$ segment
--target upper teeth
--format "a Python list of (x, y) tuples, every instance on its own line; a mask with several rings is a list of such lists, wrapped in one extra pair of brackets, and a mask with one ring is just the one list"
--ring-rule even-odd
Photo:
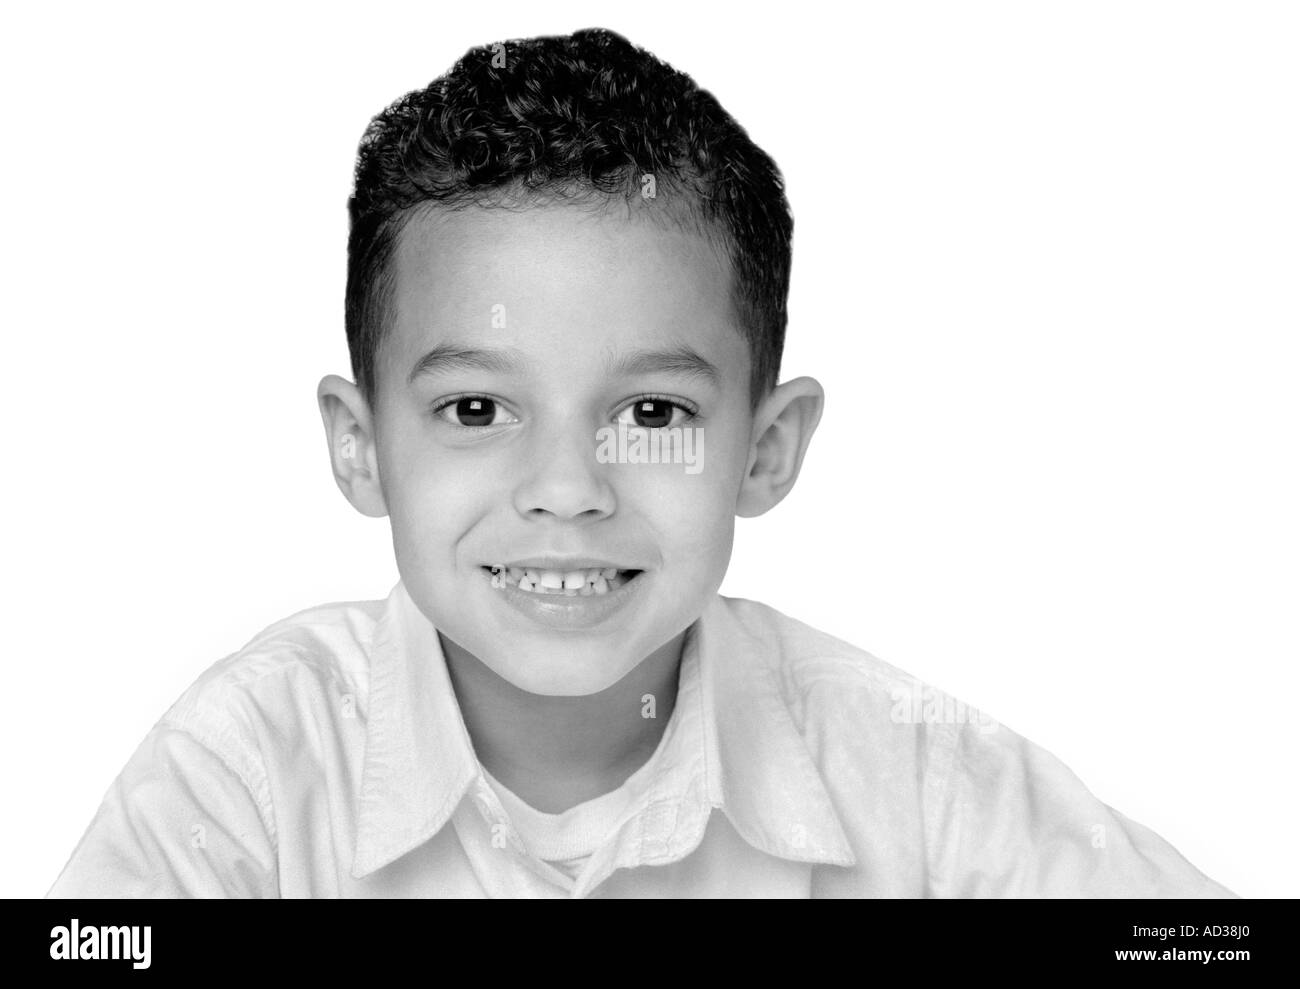
[(625, 580), (614, 567), (592, 568), (565, 571), (550, 569), (508, 567), (497, 565), (492, 567), (492, 586), (499, 589), (514, 584), (521, 590), (531, 592), (586, 596), (594, 594), (603, 594), (621, 585)]

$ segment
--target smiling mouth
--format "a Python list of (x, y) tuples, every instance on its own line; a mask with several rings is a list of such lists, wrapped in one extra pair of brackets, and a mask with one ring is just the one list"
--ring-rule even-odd
[(491, 576), (491, 586), (498, 589), (513, 587), (521, 591), (545, 595), (568, 596), (591, 596), (607, 594), (634, 579), (644, 571), (611, 567), (577, 569), (568, 571), (549, 569), (512, 567), (493, 565), (479, 568)]

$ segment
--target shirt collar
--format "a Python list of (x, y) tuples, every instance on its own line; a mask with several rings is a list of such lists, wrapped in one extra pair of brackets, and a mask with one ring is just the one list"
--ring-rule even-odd
[(728, 599), (715, 594), (693, 630), (700, 666), (710, 800), (725, 812), (738, 833), (758, 850), (793, 860), (849, 866), (857, 864), (822, 778), (793, 719), (780, 685), (780, 647), (771, 637), (761, 638), (738, 622)]
[[(701, 768), (675, 796), (678, 800), (701, 799), (723, 811), (744, 840), (763, 852), (798, 861), (853, 865), (855, 861), (827, 791), (781, 695), (775, 646), (745, 629), (730, 612), (725, 598), (715, 595), (686, 639), (678, 704), (672, 720), (701, 726), (702, 731), (677, 732), (663, 753), (674, 760), (683, 744), (696, 750), (691, 763)], [(436, 631), (399, 581), (388, 598), (372, 641), (365, 752), (357, 808), (357, 844), (351, 874), (360, 880), (430, 839), (445, 825), (481, 772), (454, 694)], [(657, 786), (650, 828), (663, 821), (663, 812), (679, 817), (669, 801), (673, 795)], [(708, 813), (683, 816), (699, 820), (701, 829)]]
[(478, 774), (478, 764), (454, 694), (437, 634), (399, 581), (390, 594), (375, 631), (370, 659), (371, 679), (367, 712), (366, 743), (357, 813), (357, 842), (351, 875), (358, 879), (388, 864), (432, 837), (443, 827)]

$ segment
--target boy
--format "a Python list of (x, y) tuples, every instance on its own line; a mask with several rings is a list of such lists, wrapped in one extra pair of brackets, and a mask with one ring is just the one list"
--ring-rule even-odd
[(1051, 755), (869, 655), (753, 602), (720, 598), (736, 516), (760, 516), (790, 492), (823, 408), (822, 388), (809, 377), (776, 384), (785, 327), (792, 224), (778, 170), (713, 99), (684, 76), (606, 31), (472, 49), (445, 77), (393, 104), (363, 136), (352, 199), (346, 319), (354, 382), (326, 376), (317, 391), (337, 485), (362, 514), (390, 519), (400, 580), (386, 601), (322, 606), (282, 621), (206, 672), (161, 719), (122, 772), (49, 895), (292, 897), (511, 896), (1230, 896), (1154, 834), (1101, 804)]

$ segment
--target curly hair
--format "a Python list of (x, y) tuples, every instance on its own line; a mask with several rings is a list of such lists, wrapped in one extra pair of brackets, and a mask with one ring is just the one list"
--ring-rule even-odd
[(353, 374), (368, 401), (375, 401), (376, 355), (387, 331), (393, 295), (391, 260), (401, 229), (421, 209), (456, 209), (523, 202), (633, 199), (649, 174), (667, 201), (663, 213), (712, 239), (730, 261), (732, 315), (751, 352), (751, 407), (776, 384), (784, 339), (793, 223), (779, 169), (710, 94), (690, 78), (610, 30), (588, 29), (570, 35), (517, 40), (472, 48), (442, 77), (394, 102), (372, 120), (361, 139), (351, 199), (345, 321)]

